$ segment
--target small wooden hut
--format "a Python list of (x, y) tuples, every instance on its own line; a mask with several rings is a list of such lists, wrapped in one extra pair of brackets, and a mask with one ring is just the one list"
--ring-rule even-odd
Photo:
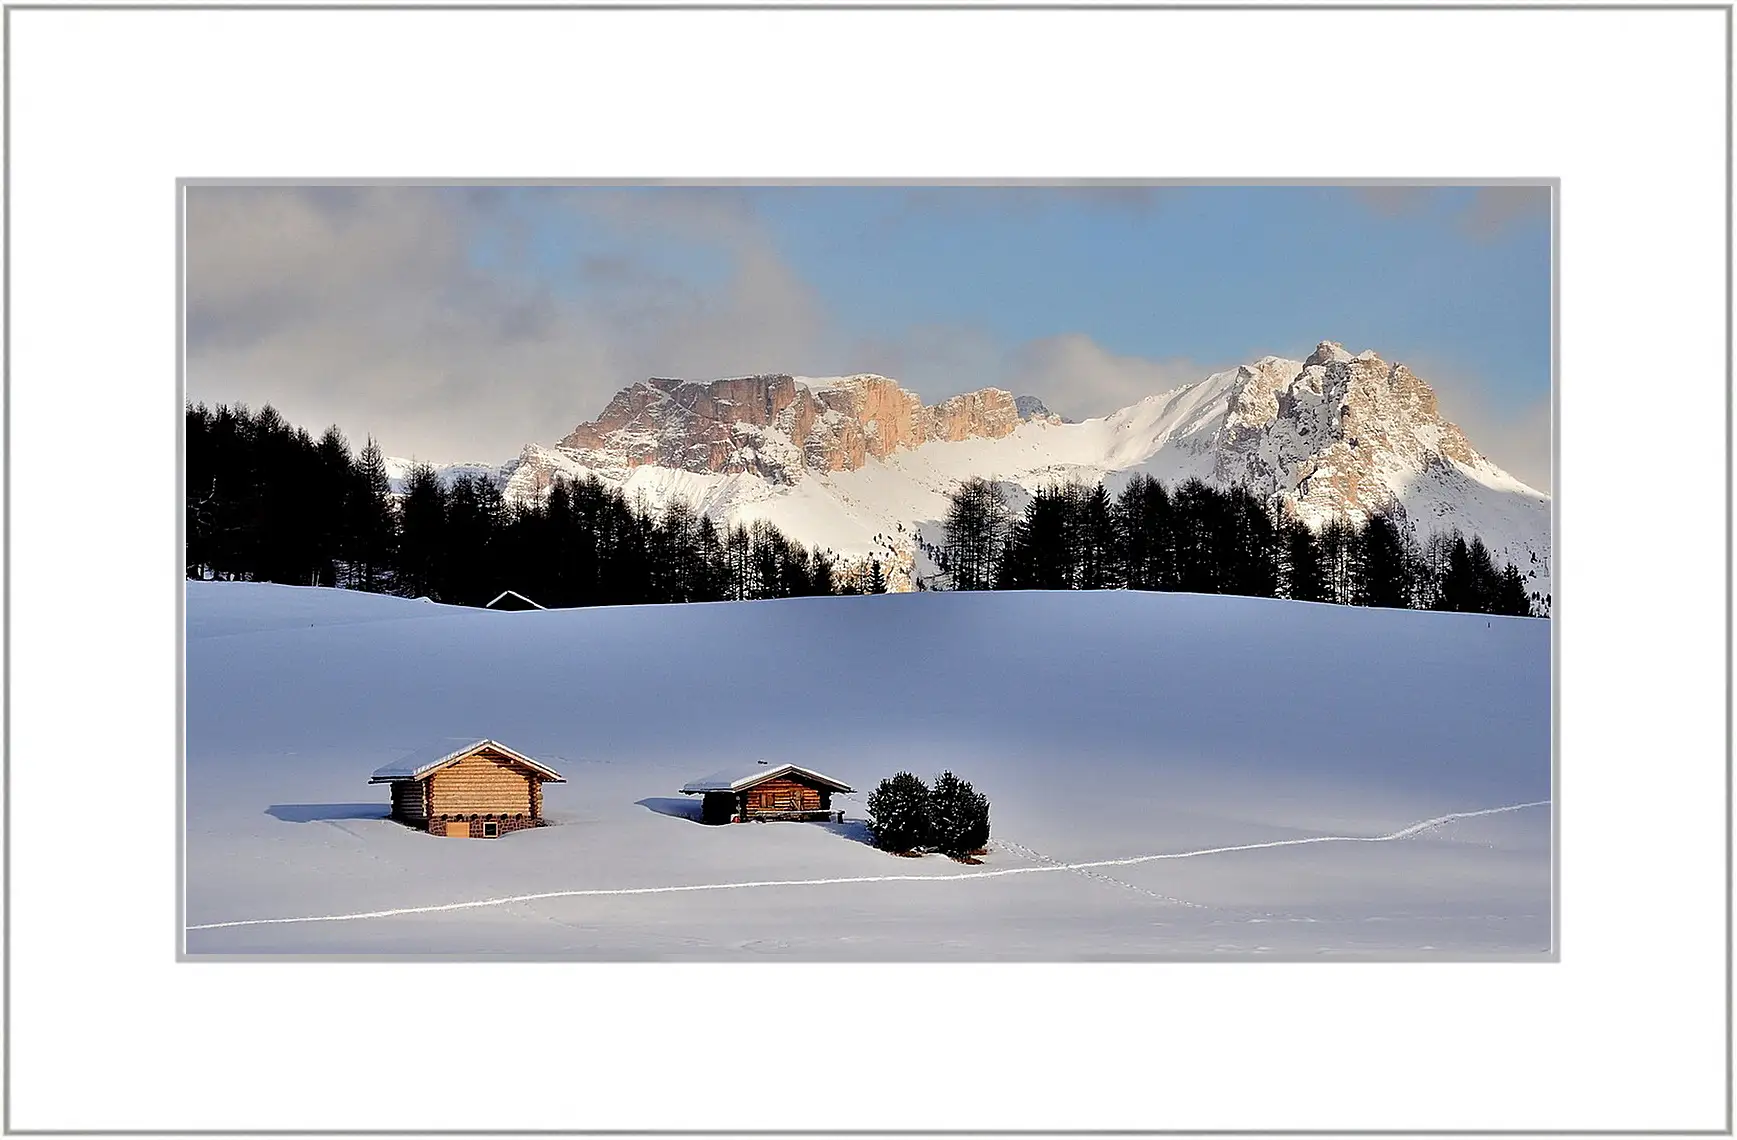
[(547, 608), (512, 590), (505, 590), (483, 607), (510, 611), (543, 610)]
[(831, 809), (832, 793), (850, 793), (854, 789), (840, 781), (810, 768), (790, 763), (772, 765), (761, 762), (744, 768), (723, 771), (689, 782), (680, 790), (685, 794), (702, 796), (701, 821), (710, 824), (766, 820), (842, 820), (842, 813)]
[(452, 837), (495, 838), (514, 830), (543, 825), (543, 783), (564, 781), (564, 777), (546, 765), (491, 739), (463, 742), (463, 738), (447, 738), (374, 771), (369, 783), (391, 785), (392, 818), (435, 834)]

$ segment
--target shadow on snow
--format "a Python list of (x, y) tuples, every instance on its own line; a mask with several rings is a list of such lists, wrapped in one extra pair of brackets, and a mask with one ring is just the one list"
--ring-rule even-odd
[(329, 803), (325, 804), (279, 804), (268, 807), (265, 813), (279, 820), (295, 823), (359, 819), (386, 819), (390, 812), (390, 805), (381, 803)]
[(694, 798), (648, 797), (635, 803), (657, 813), (698, 823), (701, 818), (701, 802)]
[(847, 819), (842, 822), (821, 822), (818, 826), (835, 835), (850, 841), (872, 846), (872, 831), (866, 820)]
[[(695, 798), (649, 797), (636, 801), (636, 804), (656, 813), (697, 823), (701, 821), (701, 802)], [(846, 840), (872, 846), (872, 833), (866, 821), (849, 819), (842, 822), (811, 822), (803, 825), (819, 828)]]

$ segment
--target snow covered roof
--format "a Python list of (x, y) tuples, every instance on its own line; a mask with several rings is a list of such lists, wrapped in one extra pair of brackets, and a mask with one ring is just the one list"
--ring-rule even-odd
[(375, 770), (368, 782), (375, 783), (421, 779), (438, 769), (454, 763), (485, 748), (494, 750), (534, 770), (552, 782), (564, 782), (564, 777), (546, 765), (491, 739), (470, 740), (460, 737), (444, 737)]
[(505, 599), (512, 599), (539, 610), (547, 609), (546, 608), (517, 592), (509, 589), (504, 591), (486, 604), (485, 608), (493, 608)]
[(834, 791), (848, 793), (855, 790), (843, 782), (812, 769), (791, 763), (777, 764), (756, 763), (724, 770), (689, 782), (680, 789), (685, 794), (725, 791), (740, 791), (772, 778), (791, 773), (798, 773)]

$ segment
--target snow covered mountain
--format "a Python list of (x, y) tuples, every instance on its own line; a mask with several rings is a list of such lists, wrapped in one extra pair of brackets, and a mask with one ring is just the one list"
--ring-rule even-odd
[(1356, 522), (1387, 503), (1402, 504), (1420, 540), (1453, 528), (1482, 537), (1498, 562), (1513, 561), (1539, 596), (1550, 594), (1551, 500), (1480, 455), (1459, 428), (1441, 417), (1432, 388), (1403, 365), (1323, 341), (1305, 361), (1268, 357), (1150, 397), (1102, 418), (1067, 423), (1036, 399), (989, 387), (929, 406), (889, 377), (869, 374), (829, 378), (765, 375), (701, 382), (654, 378), (623, 389), (596, 420), (581, 424), (552, 447), (529, 445), (499, 475), (509, 499), (544, 495), (553, 478), (594, 474), (654, 507), (680, 497), (722, 522), (769, 520), (792, 537), (851, 557), (877, 553), (907, 573), (925, 571), (913, 537), (943, 517), (949, 492), (972, 475), (999, 480), (1017, 509), (1027, 491), (1070, 478), (1106, 482), (1114, 492), (1140, 471), (1173, 485), (1194, 476), (1220, 487), (1243, 484), (1264, 497), (1284, 498), (1313, 526), (1341, 513)]

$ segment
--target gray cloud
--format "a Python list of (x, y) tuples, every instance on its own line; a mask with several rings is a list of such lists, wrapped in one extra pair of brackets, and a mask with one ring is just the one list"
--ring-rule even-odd
[(1550, 188), (1541, 186), (1503, 186), (1482, 188), (1473, 195), (1469, 205), (1457, 215), (1456, 220), (1461, 230), (1475, 239), (1489, 240), (1499, 235), (1516, 222), (1542, 223), (1548, 220), (1550, 205)]
[(1160, 207), (1167, 196), (1173, 195), (1182, 188), (1168, 186), (1106, 185), (1085, 184), (1068, 186), (1017, 186), (969, 187), (926, 186), (908, 188), (901, 197), (903, 207), (909, 212), (966, 212), (978, 216), (987, 211), (1021, 214), (1052, 208), (1059, 202), (1119, 213), (1146, 214)]
[[(721, 280), (700, 286), (627, 255), (594, 256), (568, 268), (576, 289), (557, 291), (546, 266), (535, 265), (528, 220), (494, 195), (427, 189), (194, 189), (188, 198), (188, 395), (195, 400), (276, 405), (289, 420), (317, 430), (334, 421), (358, 444), (371, 432), (388, 452), (434, 459), (504, 459), (528, 441), (550, 441), (597, 412), (622, 385), (651, 374), (712, 375), (786, 368), (819, 355), (829, 326), (811, 290), (778, 259), (750, 216), (723, 194), (589, 195), (562, 203), (623, 233), (679, 234), (716, 245), (729, 267)], [(471, 247), (485, 243), (495, 260), (480, 269)]]
[[(1521, 222), (1541, 223), (1548, 220), (1551, 194), (1549, 186), (1479, 186), (1445, 213), (1445, 217), (1465, 236), (1480, 241), (1494, 240), (1512, 225)], [(1401, 218), (1429, 212), (1443, 199), (1444, 187), (1388, 185), (1353, 187), (1353, 195), (1370, 211), (1384, 218)]]
[(1398, 217), (1420, 212), (1428, 207), (1434, 191), (1431, 187), (1395, 185), (1353, 187), (1353, 195), (1372, 211), (1384, 217)]

